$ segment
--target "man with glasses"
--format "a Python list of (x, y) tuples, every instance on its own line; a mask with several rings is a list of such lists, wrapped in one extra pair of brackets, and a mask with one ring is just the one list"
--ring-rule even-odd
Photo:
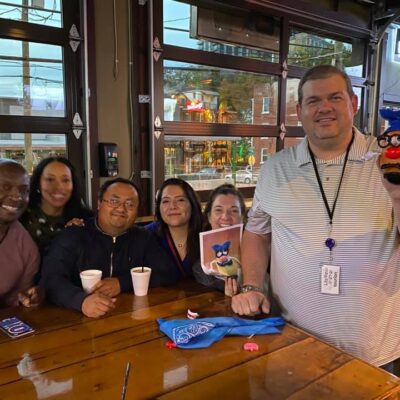
[(270, 260), (271, 282), (270, 295), (280, 305), (284, 317), (292, 323), (320, 338), (376, 366), (385, 366), (400, 357), (400, 281), (399, 269), (400, 253), (398, 228), (400, 213), (399, 187), (382, 178), (377, 163), (377, 146), (375, 138), (363, 135), (352, 124), (357, 108), (357, 98), (353, 91), (349, 77), (342, 71), (332, 66), (322, 64), (306, 72), (299, 84), (297, 112), (307, 137), (300, 144), (279, 152), (264, 164), (257, 186), (241, 246), (243, 281), (240, 294), (232, 298), (232, 309), (240, 315), (251, 315), (261, 311), (268, 313), (271, 305), (262, 290), (266, 269)]
[[(134, 225), (139, 205), (139, 196), (137, 186), (130, 181), (119, 177), (105, 182), (100, 189), (96, 218), (90, 220), (82, 227), (73, 226), (66, 229), (57, 236), (43, 262), (43, 274), (41, 284), (45, 288), (48, 299), (58, 305), (79, 310), (89, 317), (99, 317), (114, 308), (115, 298), (120, 292), (132, 292), (132, 284), (130, 269), (136, 266), (146, 266), (152, 268), (150, 287), (168, 285), (175, 282), (174, 274), (170, 274), (174, 267), (168, 256), (158, 243), (154, 236), (143, 228)], [(80, 272), (91, 269), (101, 270), (103, 279), (94, 286), (88, 295), (83, 291), (80, 279)]]

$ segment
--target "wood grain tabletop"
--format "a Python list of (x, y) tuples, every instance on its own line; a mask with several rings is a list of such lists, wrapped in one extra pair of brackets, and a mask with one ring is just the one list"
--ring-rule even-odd
[(78, 312), (44, 304), (36, 309), (13, 308), (0, 310), (0, 319), (16, 316), (33, 327), (35, 331), (34, 335), (13, 339), (0, 332), (0, 399), (120, 399), (127, 362), (132, 363), (125, 399), (246, 399), (337, 400), (400, 399), (400, 380), (393, 376), (329, 345), (288, 324), (280, 334), (254, 336), (251, 340), (258, 344), (259, 352), (243, 351), (243, 344), (250, 340), (245, 337), (227, 337), (205, 349), (188, 350), (166, 347), (167, 337), (158, 330), (157, 318), (185, 319), (188, 309), (198, 312), (203, 317), (231, 315), (230, 299), (217, 292), (209, 290), (193, 282), (183, 282), (176, 287), (151, 289), (146, 297), (136, 297), (131, 294), (123, 294), (118, 297), (116, 308), (110, 314), (98, 319), (88, 319)]

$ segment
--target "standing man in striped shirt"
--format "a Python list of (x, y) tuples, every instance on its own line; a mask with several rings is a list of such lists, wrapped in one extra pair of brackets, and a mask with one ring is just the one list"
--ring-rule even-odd
[(242, 264), (244, 276), (241, 293), (232, 299), (232, 310), (241, 315), (249, 315), (261, 311), (269, 313), (270, 302), (261, 290), (269, 261), (271, 265), (271, 289), (269, 294), (280, 305), (284, 317), (290, 322), (326, 341), (377, 366), (382, 366), (400, 357), (400, 259), (397, 225), (400, 202), (399, 195), (400, 187), (382, 181), (380, 171), (376, 164), (377, 148), (375, 139), (360, 133), (353, 125), (353, 117), (357, 110), (357, 100), (347, 75), (337, 68), (330, 66), (317, 66), (308, 71), (300, 82), (297, 112), (306, 134), (305, 139), (298, 145), (279, 152), (265, 163), (255, 193), (242, 243)]

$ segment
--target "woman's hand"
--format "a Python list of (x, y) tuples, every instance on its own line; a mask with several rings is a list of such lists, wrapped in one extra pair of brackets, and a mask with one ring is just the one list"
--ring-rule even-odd
[(233, 277), (226, 277), (224, 278), (225, 284), (225, 295), (231, 297), (232, 297), (238, 293), (238, 288), (237, 279)]
[(74, 226), (84, 226), (84, 220), (79, 218), (73, 218), (65, 224), (65, 227)]

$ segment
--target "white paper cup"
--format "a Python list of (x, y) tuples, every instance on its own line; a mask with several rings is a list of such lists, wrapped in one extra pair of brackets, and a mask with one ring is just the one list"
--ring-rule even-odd
[(132, 279), (134, 294), (137, 296), (143, 296), (147, 295), (149, 284), (151, 272), (151, 268), (147, 267), (135, 267), (130, 270)]
[(96, 283), (100, 281), (102, 276), (102, 272), (101, 270), (91, 269), (92, 270), (87, 270), (80, 272), (80, 276), (83, 288), (86, 293), (90, 293), (92, 288)]

